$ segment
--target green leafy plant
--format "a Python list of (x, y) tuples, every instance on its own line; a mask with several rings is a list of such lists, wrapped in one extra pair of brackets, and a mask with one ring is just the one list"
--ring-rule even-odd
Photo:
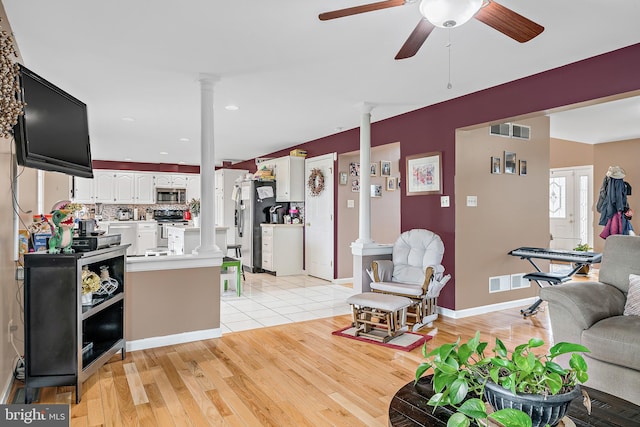
[(590, 247), (588, 243), (581, 243), (574, 248), (572, 249), (575, 251), (582, 251), (586, 252), (591, 250), (592, 249), (594, 248)]
[(192, 215), (197, 216), (199, 215), (200, 211), (200, 199), (192, 198), (190, 202), (189, 203), (189, 209)]
[[(432, 381), (434, 393), (427, 404), (434, 407), (449, 405), (458, 410), (447, 422), (447, 427), (467, 427), (474, 421), (481, 426), (480, 420), (492, 419), (506, 426), (531, 426), (531, 419), (524, 412), (514, 409), (502, 409), (488, 415), (483, 400), (485, 383), (491, 381), (515, 393), (539, 394), (544, 396), (564, 393), (573, 389), (578, 382), (583, 383), (588, 379), (586, 362), (579, 352), (590, 352), (582, 345), (563, 342), (554, 345), (547, 354), (537, 355), (532, 350), (544, 345), (544, 340), (533, 338), (509, 352), (503, 342), (497, 338), (491, 355), (484, 354), (488, 343), (480, 341), (480, 333), (476, 332), (475, 336), (465, 343), (461, 343), (459, 338), (455, 343), (444, 344), (427, 353), (426, 342), (423, 348), (423, 355), (427, 360), (418, 366), (415, 377), (415, 383), (430, 369), (434, 369)], [(569, 364), (571, 368), (565, 369), (554, 361), (555, 357), (572, 352)]]

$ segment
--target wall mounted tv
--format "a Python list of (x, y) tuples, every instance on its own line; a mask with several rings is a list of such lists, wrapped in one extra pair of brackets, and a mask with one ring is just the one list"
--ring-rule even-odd
[(21, 66), (19, 75), (22, 101), (26, 103), (23, 116), (19, 116), (18, 123), (13, 127), (16, 146), (17, 163), (23, 166), (37, 169), (60, 172), (70, 175), (93, 178), (86, 104), (82, 102), (23, 66)]

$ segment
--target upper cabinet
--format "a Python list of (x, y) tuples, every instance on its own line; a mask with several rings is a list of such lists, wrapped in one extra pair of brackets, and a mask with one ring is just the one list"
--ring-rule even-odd
[(180, 174), (155, 174), (155, 186), (158, 188), (187, 188), (188, 179), (188, 175)]
[(271, 164), (273, 165), (276, 182), (276, 202), (304, 202), (305, 190), (304, 167), (304, 158), (295, 156), (287, 156), (271, 160)]
[(72, 198), (74, 202), (89, 204), (97, 203), (114, 204), (155, 204), (155, 188), (191, 188), (191, 198), (199, 198), (200, 190), (199, 175), (157, 174), (149, 172), (128, 172), (108, 170), (94, 170), (94, 179), (73, 177), (73, 193)]

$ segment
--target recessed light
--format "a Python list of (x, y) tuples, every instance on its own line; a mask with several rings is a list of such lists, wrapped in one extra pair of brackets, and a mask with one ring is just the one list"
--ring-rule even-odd
[(159, 152), (160, 155), (167, 155), (170, 153), (163, 151)]
[(124, 161), (130, 161), (133, 159), (129, 158), (124, 158)]
[(232, 104), (225, 106), (225, 110), (226, 109), (230, 111), (235, 111), (239, 109), (240, 108), (236, 105)]
[(189, 142), (190, 140), (189, 138), (183, 137), (178, 139), (180, 140), (178, 141), (183, 142)]
[(345, 129), (342, 127), (335, 127), (334, 130), (338, 132), (342, 131), (343, 130)]
[(182, 165), (186, 163), (183, 161), (180, 161), (177, 163)]
[(127, 122), (134, 122), (135, 120), (134, 118), (130, 117), (122, 117), (121, 120)]

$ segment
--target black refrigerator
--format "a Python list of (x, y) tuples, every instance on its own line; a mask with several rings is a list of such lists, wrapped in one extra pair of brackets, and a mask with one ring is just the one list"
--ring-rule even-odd
[(276, 183), (273, 181), (262, 182), (258, 181), (242, 181), (239, 187), (239, 193), (236, 205), (236, 211), (237, 222), (236, 231), (242, 246), (242, 263), (244, 269), (253, 273), (262, 271), (262, 232), (260, 224), (269, 223), (271, 218), (269, 209), (280, 204), (276, 202)]

